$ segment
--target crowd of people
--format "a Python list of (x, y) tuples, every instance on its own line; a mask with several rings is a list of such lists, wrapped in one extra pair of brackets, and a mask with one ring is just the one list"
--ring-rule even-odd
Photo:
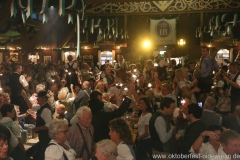
[[(196, 63), (192, 62), (177, 65), (175, 60), (171, 60), (171, 51), (166, 51), (163, 58), (160, 54), (146, 61), (143, 67), (140, 62), (133, 64), (126, 63), (124, 56), (117, 55), (117, 61), (112, 63), (108, 61), (100, 66), (74, 60), (72, 56), (68, 55), (68, 62), (60, 64), (51, 63), (44, 65), (40, 63), (24, 65), (8, 61), (2, 67), (1, 75), (0, 114), (0, 159), (6, 160), (10, 159), (63, 160), (87, 160), (91, 159), (106, 160), (141, 160), (160, 159), (159, 155), (166, 155), (170, 159), (216, 159), (218, 155), (223, 157), (217, 159), (232, 160), (240, 158), (240, 70), (238, 60), (225, 66), (219, 66), (215, 60), (209, 53), (209, 48), (203, 46), (201, 59)], [(25, 152), (22, 132), (28, 129), (30, 124), (34, 124), (33, 133), (37, 133), (39, 142)]]

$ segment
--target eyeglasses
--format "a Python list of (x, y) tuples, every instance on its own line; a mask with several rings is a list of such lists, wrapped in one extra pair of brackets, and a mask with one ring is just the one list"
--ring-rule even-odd
[(68, 133), (69, 130), (68, 129), (63, 131), (58, 131), (63, 133), (65, 134)]

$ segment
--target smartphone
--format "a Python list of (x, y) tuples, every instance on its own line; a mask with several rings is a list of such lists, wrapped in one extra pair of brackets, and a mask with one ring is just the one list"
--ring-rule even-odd
[(202, 109), (202, 102), (198, 102), (198, 104)]

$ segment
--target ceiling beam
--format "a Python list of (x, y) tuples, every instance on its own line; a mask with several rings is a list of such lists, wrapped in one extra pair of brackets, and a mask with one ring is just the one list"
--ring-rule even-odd
[[(93, 4), (97, 2), (98, 3), (104, 3), (119, 2), (142, 2), (145, 1), (143, 2), (156, 1), (154, 0), (96, 0), (98, 1), (94, 0), (86, 0), (86, 4), (89, 5)], [(160, 1), (167, 1), (165, 0), (157, 0)], [(174, 1), (176, 0), (172, 0), (170, 1)]]
[(47, 23), (43, 24), (42, 28), (41, 28), (33, 38), (33, 39), (29, 41), (29, 42), (25, 44), (23, 48), (26, 50), (23, 50), (27, 53), (29, 53), (36, 45), (48, 32), (51, 28), (57, 21), (59, 17), (58, 13), (56, 12), (51, 12), (53, 13), (49, 14), (49, 19)]
[(63, 48), (68, 42), (72, 37), (74, 35), (75, 31), (75, 27), (72, 28), (72, 29), (67, 35), (64, 39), (58, 46), (58, 48)]
[(1, 25), (5, 20), (7, 18), (10, 16), (10, 7), (13, 0), (6, 0), (5, 2), (0, 9), (0, 16), (1, 14), (0, 19), (0, 27)]

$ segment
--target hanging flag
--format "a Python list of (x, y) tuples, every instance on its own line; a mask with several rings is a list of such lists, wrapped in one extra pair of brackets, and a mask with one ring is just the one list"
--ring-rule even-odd
[(43, 13), (43, 23), (47, 23), (48, 21), (48, 13)]
[(115, 31), (116, 35), (116, 38), (118, 38), (118, 19), (116, 17), (115, 21), (116, 19), (116, 27)]
[(236, 13), (235, 12), (233, 22), (233, 26), (236, 26), (238, 22), (238, 14)]
[(82, 4), (82, 21), (84, 19), (85, 7), (85, 5), (84, 0), (81, 0)]
[(33, 0), (28, 0), (27, 13), (27, 18), (28, 18), (32, 16), (33, 8)]
[(72, 0), (72, 1), (71, 5), (66, 8), (67, 9), (73, 9), (71, 8), (75, 7), (76, 3), (76, 0)]
[(226, 14), (223, 14), (221, 18), (221, 22), (225, 22), (226, 20)]
[(84, 21), (83, 33), (85, 33), (85, 29), (87, 28), (88, 19), (86, 18)]
[(92, 33), (93, 35), (94, 31), (94, 19), (91, 19), (90, 29), (90, 33)]
[(17, 1), (18, 7), (21, 9), (19, 10), (24, 10), (26, 7), (23, 6), (21, 2), (21, 0), (19, 0)]
[(168, 19), (170, 20), (165, 19), (157, 20), (150, 20), (150, 34), (154, 43), (158, 45), (166, 45), (177, 44), (176, 35), (176, 20), (175, 18), (173, 19)]
[(80, 23), (79, 14), (77, 14), (77, 55), (80, 56)]
[(95, 28), (100, 27), (100, 25), (101, 19), (99, 19), (101, 18), (97, 19), (97, 22), (95, 26), (94, 24)]
[(16, 17), (17, 10), (17, 6), (16, 5), (15, 0), (13, 0), (11, 4), (11, 9), (10, 7), (11, 14), (11, 18), (12, 16)]
[(26, 24), (26, 15), (25, 11), (22, 10), (21, 13), (22, 19), (24, 24)]
[(112, 27), (112, 34), (115, 35), (115, 27)]
[(99, 35), (102, 35), (102, 28), (99, 28)]
[(215, 21), (215, 30), (219, 29), (217, 28), (220, 27), (220, 15), (217, 15)]
[(42, 5), (42, 9), (40, 13), (41, 14), (47, 12), (49, 1), (50, 0), (43, 0)]
[(65, 16), (65, 0), (59, 0), (59, 16)]
[(107, 19), (107, 23), (108, 35), (110, 32), (110, 19)]
[(73, 15), (69, 13), (68, 16), (68, 24), (71, 22), (73, 25)]

